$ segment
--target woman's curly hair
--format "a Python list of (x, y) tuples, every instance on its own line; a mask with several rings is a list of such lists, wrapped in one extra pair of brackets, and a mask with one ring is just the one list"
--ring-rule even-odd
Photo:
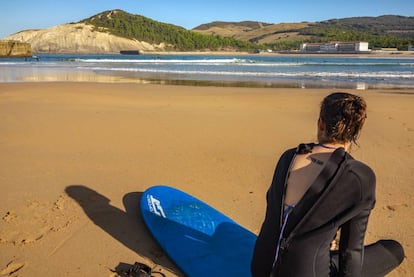
[(356, 144), (356, 141), (367, 116), (366, 113), (366, 102), (362, 97), (348, 93), (342, 92), (336, 92), (325, 97), (321, 104), (320, 117), (324, 122), (326, 126), (325, 131), (326, 138), (330, 140), (330, 142), (352, 142)]

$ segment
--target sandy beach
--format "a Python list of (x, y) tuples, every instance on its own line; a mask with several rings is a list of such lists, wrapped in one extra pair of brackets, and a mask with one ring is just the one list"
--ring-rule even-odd
[[(258, 232), (264, 216), (265, 196), (279, 155), (287, 148), (315, 140), (319, 103), (323, 97), (333, 91), (329, 89), (293, 89), (174, 86), (146, 84), (70, 83), (0, 83), (0, 257), (0, 276), (118, 276), (114, 271), (138, 261), (146, 263), (169, 276), (183, 276), (156, 244), (144, 226), (138, 210), (140, 196), (145, 189), (153, 185), (164, 184), (179, 188), (207, 202), (253, 232)], [(371, 166), (377, 174), (377, 201), (368, 226), (366, 243), (392, 238), (401, 242), (405, 248), (406, 258), (402, 265), (389, 276), (414, 276), (414, 187), (414, 91), (400, 90), (345, 90), (364, 96), (368, 104), (368, 117), (358, 147), (353, 147), (351, 154)]]

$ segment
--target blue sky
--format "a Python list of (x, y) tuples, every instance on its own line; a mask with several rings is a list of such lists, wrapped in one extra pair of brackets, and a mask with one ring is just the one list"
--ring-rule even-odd
[(191, 29), (201, 24), (216, 21), (239, 21), (250, 20), (271, 23), (294, 22), (308, 21), (310, 22), (321, 21), (334, 18), (340, 18), (358, 16), (375, 16), (387, 14), (414, 16), (414, 0), (349, 0), (345, 1), (325, 0), (286, 0), (282, 1), (274, 0), (178, 0), (65, 0), (6, 0), (0, 5), (2, 10), (0, 20), (0, 38), (25, 29), (40, 29), (71, 22), (76, 22), (106, 10), (115, 9), (121, 9), (133, 14), (139, 14), (163, 22), (177, 25)]

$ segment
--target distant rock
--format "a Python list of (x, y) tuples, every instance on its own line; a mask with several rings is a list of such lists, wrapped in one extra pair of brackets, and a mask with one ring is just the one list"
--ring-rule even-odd
[(31, 57), (32, 55), (32, 51), (31, 46), (29, 43), (25, 43), (9, 40), (0, 40), (0, 57)]
[(164, 44), (154, 45), (145, 42), (129, 39), (116, 36), (105, 31), (104, 29), (98, 30), (92, 25), (81, 23), (73, 23), (71, 24), (65, 24), (45, 29), (37, 30), (28, 30), (22, 31), (4, 38), (6, 40), (10, 40), (30, 43), (34, 53), (118, 53), (122, 50), (132, 50), (147, 51), (164, 50)]

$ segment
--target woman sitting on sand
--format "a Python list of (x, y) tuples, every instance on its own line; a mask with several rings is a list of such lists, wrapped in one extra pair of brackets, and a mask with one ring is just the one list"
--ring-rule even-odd
[[(375, 175), (371, 168), (361, 162), (354, 159), (347, 153), (352, 143), (355, 143), (366, 117), (366, 103), (361, 97), (346, 93), (333, 93), (322, 101), (318, 123), (318, 144), (301, 144), (295, 149), (287, 150), (281, 157), (277, 165), (272, 183), (267, 193), (267, 208), (265, 218), (256, 242), (251, 268), (253, 276), (279, 276), (284, 277), (293, 276), (297, 277), (320, 276), (383, 276), (399, 265), (404, 257), (403, 247), (397, 242), (390, 240), (382, 240), (364, 247), (364, 238), (370, 213), (375, 203)], [(332, 241), (339, 231), (339, 250), (332, 250)]]

